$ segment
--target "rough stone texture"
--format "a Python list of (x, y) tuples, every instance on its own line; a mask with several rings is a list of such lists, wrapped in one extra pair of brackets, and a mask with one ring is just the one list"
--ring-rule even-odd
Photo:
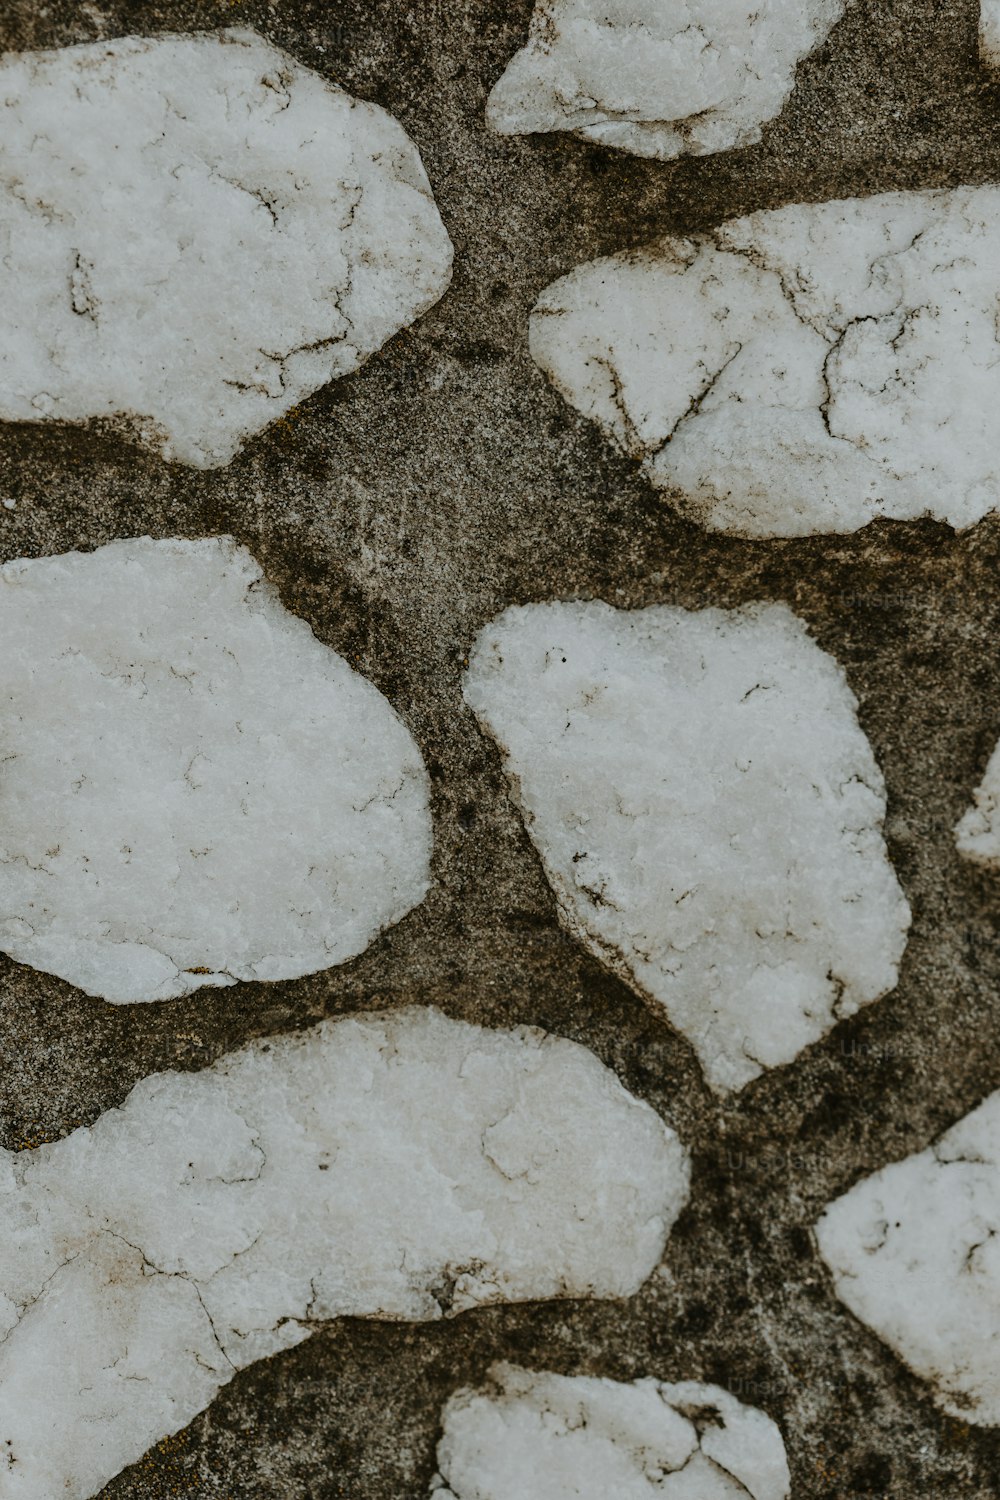
[(1000, 338), (996, 313), (1000, 281), (994, 250), (1000, 236), (1000, 188), (980, 188), (799, 205), (725, 224), (711, 235), (662, 242), (583, 266), (543, 292), (531, 320), (531, 352), (562, 394), (642, 463), (653, 485), (684, 492), (684, 510), (713, 529), (757, 537), (852, 531), (877, 518), (917, 519), (927, 514), (965, 528), (1000, 506), (1000, 467), (994, 414), (1000, 401)]
[(600, 602), (513, 608), (487, 627), (474, 645), (464, 695), (501, 750), (512, 791), (556, 894), (566, 929), (667, 1014), (694, 1047), (711, 1086), (722, 1093), (741, 1088), (765, 1070), (789, 1062), (838, 1023), (894, 987), (911, 915), (887, 859), (881, 831), (885, 810), (884, 781), (855, 718), (856, 703), (838, 666), (812, 642), (801, 621), (780, 604), (735, 611), (658, 609), (616, 612)]
[(793, 88), (796, 64), (824, 39), (843, 12), (846, 0), (724, 0), (537, 0), (527, 45), (515, 55), (488, 100), (487, 120), (501, 134), (571, 129), (583, 139), (650, 157), (668, 160), (684, 152), (709, 153), (759, 141), (761, 123), (776, 116)]
[(880, 1170), (830, 1206), (817, 1227), (818, 1245), (833, 1274), (839, 1296), (858, 1318), (877, 1332), (917, 1374), (929, 1381), (944, 1408), (963, 1420), (996, 1427), (1000, 1424), (1000, 1091), (921, 1153)]
[(93, 553), (8, 562), (0, 572), (0, 947), (13, 957), (115, 1003), (171, 999), (209, 985), (293, 978), (349, 960), (420, 901), (428, 890), (431, 847), (428, 777), (412, 737), (381, 695), (282, 606), (249, 553), (227, 538), (187, 541), (144, 539), (113, 543)]
[(666, 1500), (784, 1500), (788, 1497), (789, 1473), (780, 1431), (763, 1413), (740, 1403), (720, 1388), (689, 1381), (672, 1385), (645, 1379), (627, 1385), (605, 1380), (538, 1373), (503, 1364), (491, 1368), (485, 1389), (460, 1391), (448, 1404), (442, 1416), (443, 1435), (436, 1451), (441, 1472), (431, 1500), (638, 1500), (654, 1496)]
[(688, 1191), (687, 1161), (675, 1135), (583, 1047), (536, 1032), (490, 1032), (419, 1007), (391, 1016), (329, 1021), (297, 1036), (255, 1042), (199, 1074), (164, 1073), (140, 1082), (124, 1105), (58, 1143), (0, 1157), (0, 1472), (5, 1500), (86, 1500), (123, 1467), (203, 1410), (237, 1371), (306, 1339), (314, 1326), (347, 1315), (409, 1320), (436, 1319), (497, 1302), (557, 1297), (620, 1297), (634, 1293), (653, 1270)]
[(450, 280), (451, 248), (414, 145), (388, 114), (339, 90), (247, 29), (213, 34), (124, 39), (79, 48), (9, 57), (0, 66), (4, 127), (0, 148), (0, 249), (5, 273), (0, 320), (0, 418), (76, 422), (105, 417), (169, 459), (205, 468), (228, 463), (243, 442), (331, 379), (348, 373), (437, 300)]
[[(124, 3), (5, 0), (0, 27), (3, 46), (55, 46), (136, 31), (250, 23), (305, 64), (389, 110), (416, 143), (458, 254), (451, 290), (409, 333), (249, 443), (226, 471), (170, 468), (107, 433), (30, 425), (0, 428), (0, 533), (4, 559), (96, 546), (118, 536), (234, 534), (260, 562), (288, 605), (383, 692), (414, 734), (432, 776), (435, 883), (424, 902), (349, 965), (275, 986), (214, 988), (161, 1006), (110, 1007), (57, 980), (0, 960), (0, 1106), (4, 1144), (14, 1149), (91, 1122), (153, 1070), (200, 1068), (243, 1042), (351, 1011), (434, 1001), (449, 1015), (503, 1025), (526, 1022), (587, 1043), (693, 1147), (692, 1195), (671, 1236), (667, 1269), (631, 1300), (492, 1307), (420, 1327), (350, 1319), (237, 1376), (201, 1418), (108, 1486), (104, 1500), (158, 1500), (176, 1494), (242, 1500), (427, 1500), (444, 1402), (500, 1359), (566, 1374), (713, 1382), (769, 1414), (783, 1431), (797, 1500), (995, 1500), (1000, 1434), (947, 1418), (920, 1381), (840, 1304), (810, 1234), (825, 1206), (863, 1176), (923, 1148), (1000, 1086), (1000, 880), (959, 856), (953, 835), (1000, 735), (1000, 518), (958, 535), (933, 521), (878, 523), (848, 537), (753, 543), (705, 532), (687, 522), (550, 387), (527, 353), (527, 317), (545, 286), (585, 260), (785, 203), (995, 181), (1000, 154), (1000, 90), (979, 63), (976, 0), (853, 0), (827, 42), (799, 66), (795, 92), (756, 148), (662, 164), (591, 147), (568, 135), (500, 139), (484, 128), (485, 97), (528, 32), (531, 0), (402, 6), (389, 0)], [(761, 598), (786, 601), (845, 670), (888, 790), (887, 847), (915, 916), (896, 991), (725, 1103), (710, 1094), (691, 1047), (559, 928), (555, 899), (508, 794), (499, 755), (461, 700), (462, 665), (479, 630), (511, 604), (597, 596), (617, 606), (735, 607)]]

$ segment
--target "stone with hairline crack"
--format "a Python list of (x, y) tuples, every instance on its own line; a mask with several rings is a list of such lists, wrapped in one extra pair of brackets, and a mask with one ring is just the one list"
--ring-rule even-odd
[(325, 383), (347, 374), (440, 299), (450, 280), (452, 251), (416, 148), (396, 121), (378, 106), (355, 99), (248, 29), (124, 38), (50, 51), (13, 53), (0, 59), (4, 128), (0, 143), (0, 257), (4, 266), (4, 295), (0, 309), (0, 418), (10, 421), (77, 423), (101, 417), (166, 458), (204, 469), (229, 463), (243, 443)]
[(845, 9), (845, 0), (759, 0), (751, 7), (742, 0), (537, 0), (526, 46), (516, 54), (488, 98), (487, 123), (500, 134), (569, 130), (589, 141), (646, 157), (669, 159), (684, 153), (703, 154), (749, 145), (761, 139), (761, 125), (779, 115), (794, 85), (797, 64), (824, 40)]
[(1000, 188), (990, 187), (880, 195), (762, 212), (686, 239), (672, 238), (583, 265), (544, 290), (531, 317), (530, 344), (535, 361), (571, 405), (600, 426), (688, 516), (711, 529), (754, 538), (853, 532), (874, 520), (939, 519), (960, 530), (976, 523), (1000, 505), (1000, 454), (994, 417), (1000, 403), (1000, 348), (996, 319), (1000, 274), (995, 249), (1000, 231)]
[(978, 1425), (1000, 1426), (1000, 1095), (998, 1091), (927, 1148), (862, 1180), (829, 1206), (815, 1229), (820, 1250), (831, 1271), (840, 1300), (931, 1387), (935, 1401), (955, 1418)]
[(583, 1046), (533, 1030), (492, 1031), (414, 1007), (397, 1013), (326, 1021), (300, 1034), (255, 1041), (197, 1074), (162, 1073), (137, 1084), (122, 1106), (54, 1144), (18, 1153), (0, 1152), (0, 1434), (4, 1500), (85, 1500), (163, 1437), (184, 1427), (241, 1369), (302, 1342), (319, 1324), (348, 1315), (419, 1323), (497, 1303), (556, 1297), (627, 1297), (652, 1273), (688, 1191), (688, 1160), (674, 1133)]
[(445, 1407), (437, 1456), (440, 1473), (432, 1483), (433, 1500), (643, 1500), (788, 1500), (790, 1479), (782, 1436), (772, 1420), (718, 1387), (695, 1382), (667, 1383), (648, 1378), (627, 1384), (605, 1379), (537, 1372), (501, 1363), (491, 1368), (485, 1388), (460, 1390)]
[(511, 789), (555, 894), (560, 922), (593, 954), (665, 1014), (693, 1045), (711, 1087), (723, 1092), (741, 1088), (767, 1069), (789, 1062), (843, 1019), (894, 988), (910, 914), (888, 858), (882, 834), (886, 791), (843, 673), (786, 606), (761, 604), (738, 610), (655, 608), (625, 612), (593, 601), (513, 607), (485, 628), (474, 646), (464, 685), (466, 699), (501, 750)]

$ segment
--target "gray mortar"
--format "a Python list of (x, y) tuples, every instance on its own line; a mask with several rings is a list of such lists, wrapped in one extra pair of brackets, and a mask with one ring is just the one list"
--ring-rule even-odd
[[(352, 964), (295, 982), (206, 991), (168, 1004), (114, 1008), (0, 957), (0, 1122), (6, 1146), (31, 1146), (93, 1120), (154, 1069), (200, 1067), (249, 1038), (354, 1010), (432, 1001), (452, 1015), (492, 1024), (531, 1022), (588, 1044), (674, 1125), (694, 1152), (693, 1197), (668, 1246), (667, 1269), (629, 1303), (551, 1303), (476, 1312), (431, 1327), (345, 1321), (237, 1377), (202, 1416), (107, 1486), (107, 1500), (193, 1495), (241, 1500), (414, 1500), (427, 1494), (442, 1401), (500, 1357), (564, 1372), (713, 1380), (769, 1411), (785, 1432), (797, 1500), (861, 1496), (913, 1500), (986, 1500), (1000, 1491), (1000, 1432), (965, 1427), (937, 1412), (927, 1389), (836, 1301), (810, 1232), (824, 1204), (870, 1170), (922, 1147), (1000, 1084), (1000, 882), (957, 858), (951, 834), (1000, 732), (1000, 522), (991, 519), (960, 537), (938, 523), (876, 523), (853, 537), (753, 543), (709, 536), (684, 521), (555, 394), (527, 356), (526, 317), (542, 287), (586, 258), (787, 201), (1000, 180), (1000, 93), (977, 63), (975, 0), (855, 0), (824, 46), (800, 68), (795, 94), (757, 147), (708, 158), (648, 163), (559, 136), (498, 140), (483, 128), (484, 97), (527, 31), (531, 0), (402, 0), (77, 3), (3, 0), (0, 46), (32, 49), (136, 32), (250, 24), (313, 68), (394, 113), (417, 142), (457, 252), (454, 284), (437, 308), (352, 377), (323, 389), (223, 470), (204, 474), (160, 462), (100, 430), (0, 426), (0, 524), (0, 557), (37, 556), (133, 535), (192, 536), (229, 531), (254, 552), (290, 607), (379, 686), (411, 727), (433, 772), (436, 884), (425, 903)], [(888, 784), (890, 850), (915, 915), (898, 991), (723, 1105), (708, 1093), (687, 1043), (559, 931), (551, 891), (507, 797), (497, 754), (462, 703), (459, 672), (477, 630), (511, 602), (597, 596), (622, 607), (786, 599), (846, 669)]]

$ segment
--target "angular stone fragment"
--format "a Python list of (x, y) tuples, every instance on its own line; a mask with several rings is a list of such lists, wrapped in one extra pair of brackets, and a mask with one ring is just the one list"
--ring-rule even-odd
[(229, 538), (188, 541), (142, 539), (116, 542), (92, 553), (13, 561), (0, 572), (0, 950), (113, 1002), (164, 1000), (210, 985), (294, 977), (346, 961), (418, 903), (428, 890), (431, 837), (427, 776), (414, 740), (380, 693), (284, 608), (251, 556)]
[(1000, 453), (994, 417), (1000, 401), (1000, 360), (996, 312), (1000, 289), (1000, 189), (990, 187), (884, 195), (759, 213), (690, 239), (672, 239), (582, 266), (544, 291), (531, 318), (531, 353), (565, 398), (640, 461), (654, 486), (682, 492), (677, 503), (708, 528), (755, 537), (851, 532), (880, 517), (904, 520), (930, 516), (964, 529), (997, 507), (1000, 496)]
[(4, 127), (0, 143), (0, 253), (5, 271), (0, 308), (0, 417), (7, 420), (79, 422), (109, 418), (165, 457), (202, 468), (227, 464), (244, 441), (324, 383), (346, 374), (439, 300), (450, 279), (451, 248), (416, 150), (400, 126), (380, 108), (354, 99), (249, 30), (126, 38), (54, 51), (8, 55), (0, 64)]
[(973, 803), (955, 828), (956, 843), (960, 853), (975, 863), (994, 869), (1000, 868), (1000, 745), (998, 745), (989, 761), (982, 781), (973, 794)]
[(666, 607), (619, 613), (602, 603), (563, 603), (509, 609), (480, 634), (465, 681), (465, 698), (501, 748), (513, 792), (556, 895), (560, 921), (586, 948), (667, 1013), (695, 1048), (710, 1084), (720, 1092), (740, 1088), (767, 1068), (788, 1062), (837, 1023), (894, 987), (910, 914), (888, 860), (881, 830), (885, 809), (884, 782), (856, 718), (856, 701), (839, 666), (810, 639), (803, 624), (782, 604), (696, 612)]
[(790, 1478), (781, 1433), (762, 1411), (743, 1405), (720, 1387), (691, 1382), (668, 1384), (646, 1378), (626, 1385), (611, 1380), (538, 1373), (502, 1364), (492, 1367), (485, 1389), (460, 1391), (445, 1407), (438, 1457), (440, 1472), (432, 1486), (432, 1500), (637, 1500), (652, 1497), (669, 1500), (787, 1500)]
[(123, 1106), (57, 1143), (19, 1154), (0, 1152), (0, 1440), (4, 1500), (85, 1500), (160, 1438), (183, 1427), (238, 1370), (304, 1340), (318, 1322), (348, 1315), (412, 1321), (435, 1319), (489, 1303), (549, 1297), (619, 1297), (633, 1294), (653, 1269), (687, 1193), (688, 1163), (675, 1135), (584, 1047), (528, 1029), (497, 1033), (415, 1008), (390, 1015), (353, 1017), (247, 1046), (199, 1074), (160, 1073), (136, 1086)]
[(740, 0), (537, 0), (526, 47), (515, 56), (489, 98), (487, 116), (490, 126), (503, 135), (569, 129), (583, 138), (643, 156), (668, 159), (683, 153), (705, 154), (759, 141), (762, 124), (778, 115), (793, 88), (796, 65), (824, 39), (843, 12), (846, 0), (762, 0), (751, 6)]
[(817, 1227), (818, 1246), (832, 1272), (838, 1296), (861, 1321), (869, 1326), (915, 1373), (932, 1384), (935, 1400), (950, 1414), (978, 1425), (1000, 1425), (1000, 1095), (998, 1091), (928, 1148), (865, 1179), (829, 1207)]
[(1000, 69), (1000, 0), (981, 0), (979, 44), (982, 61), (994, 69)]

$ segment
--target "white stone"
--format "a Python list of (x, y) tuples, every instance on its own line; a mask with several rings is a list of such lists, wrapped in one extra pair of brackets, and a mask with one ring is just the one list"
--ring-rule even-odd
[(299, 1035), (255, 1042), (198, 1074), (163, 1073), (139, 1083), (122, 1106), (56, 1144), (0, 1157), (0, 1486), (4, 1500), (84, 1500), (161, 1438), (185, 1426), (239, 1370), (305, 1339), (317, 1323), (347, 1315), (418, 1321), (497, 1302), (554, 1297), (623, 1297), (634, 1293), (659, 1261), (669, 1228), (687, 1197), (688, 1163), (675, 1135), (584, 1047), (528, 1029), (499, 1033), (448, 1019), (433, 1010), (327, 1021)]
[(793, 88), (797, 64), (824, 40), (845, 9), (845, 0), (715, 0), (537, 0), (526, 47), (516, 54), (488, 100), (487, 120), (501, 135), (569, 129), (584, 139), (647, 157), (669, 159), (684, 153), (704, 154), (758, 142), (762, 124), (778, 116)]
[(446, 1406), (437, 1457), (440, 1471), (432, 1485), (432, 1500), (644, 1500), (647, 1496), (668, 1500), (786, 1500), (791, 1482), (780, 1430), (762, 1411), (744, 1405), (719, 1387), (692, 1382), (666, 1384), (650, 1378), (623, 1385), (612, 1380), (538, 1373), (501, 1363), (490, 1369), (486, 1388), (461, 1390)]
[(852, 1312), (898, 1354), (914, 1372), (932, 1384), (937, 1403), (960, 1420), (983, 1425), (1000, 1425), (1000, 1095), (998, 1091), (928, 1148), (865, 1179), (829, 1207), (816, 1228), (821, 1252), (832, 1272), (838, 1296)]
[(760, 213), (687, 240), (672, 239), (582, 266), (544, 291), (531, 320), (531, 353), (565, 398), (641, 462), (653, 485), (675, 492), (684, 511), (711, 528), (754, 538), (854, 531), (876, 518), (913, 519), (928, 515), (964, 529), (997, 507), (1000, 497), (1000, 451), (994, 418), (1000, 403), (1000, 354), (996, 310), (1000, 292), (1000, 189), (987, 187), (887, 195)]
[(118, 541), (91, 553), (9, 562), (0, 574), (0, 950), (113, 1002), (164, 1000), (210, 985), (294, 977), (347, 961), (421, 900), (428, 890), (431, 831), (426, 770), (410, 734), (380, 693), (284, 608), (253, 558), (229, 538), (188, 541)]
[(0, 324), (0, 418), (28, 422), (109, 419), (167, 458), (203, 468), (226, 464), (246, 440), (320, 386), (349, 372), (437, 301), (450, 280), (451, 248), (416, 149), (399, 125), (384, 110), (353, 98), (247, 29), (213, 33), (126, 38), (46, 52), (10, 54), (0, 61), (4, 130), (0, 140), (0, 256), (4, 269)]
[(669, 606), (621, 613), (600, 602), (513, 607), (485, 629), (477, 641), (465, 682), (465, 697), (502, 751), (512, 790), (556, 895), (560, 921), (586, 948), (666, 1013), (695, 1048), (710, 1084), (720, 1092), (740, 1088), (767, 1068), (788, 1062), (837, 1022), (894, 987), (910, 915), (882, 842), (885, 785), (855, 714), (857, 704), (838, 665), (810, 639), (803, 624), (783, 605), (691, 612)]
[(960, 853), (972, 861), (992, 869), (1000, 869), (1000, 744), (990, 758), (982, 781), (974, 792), (973, 803), (955, 828), (956, 843)]
[(1000, 0), (981, 0), (979, 44), (981, 57), (986, 64), (993, 68), (1000, 68)]

